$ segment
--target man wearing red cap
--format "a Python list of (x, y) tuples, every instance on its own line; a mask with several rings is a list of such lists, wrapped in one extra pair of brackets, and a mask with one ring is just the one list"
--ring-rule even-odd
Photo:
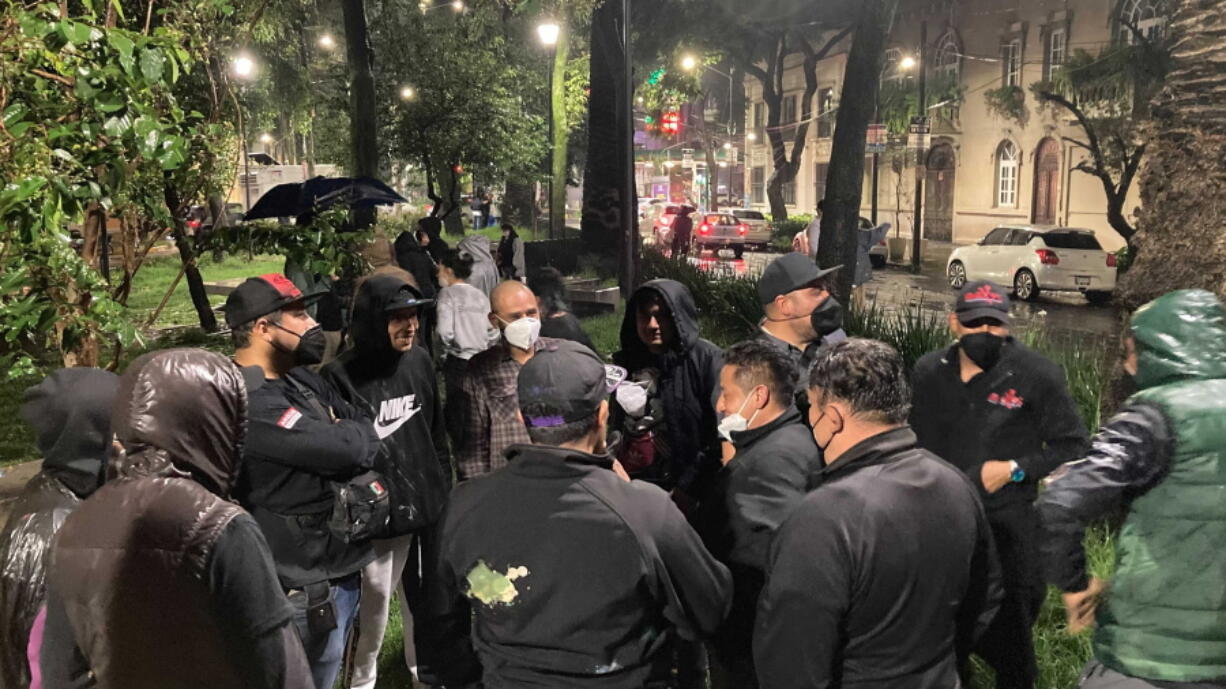
[(236, 498), (257, 520), (270, 546), (281, 585), (288, 593), (316, 687), (332, 687), (341, 663), (345, 638), (356, 616), (360, 594), (360, 571), (375, 557), (368, 540), (355, 537), (332, 519), (338, 499), (338, 486), (370, 470), (381, 441), (370, 418), (348, 403), (307, 366), (319, 363), (325, 345), (322, 330), (305, 308), (322, 294), (304, 294), (281, 274), (271, 274), (247, 279), (227, 299), (225, 311), (236, 349), (235, 362), (242, 367), (249, 395), (248, 428)]

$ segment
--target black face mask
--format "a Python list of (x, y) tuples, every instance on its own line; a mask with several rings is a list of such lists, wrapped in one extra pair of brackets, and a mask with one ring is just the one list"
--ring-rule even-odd
[[(294, 357), (295, 364), (299, 366), (307, 366), (321, 363), (326, 347), (326, 339), (321, 325), (315, 325), (300, 335), (293, 333), (300, 338), (298, 347), (291, 352)], [(288, 332), (293, 332), (277, 324), (277, 327)]]
[(843, 328), (843, 310), (841, 304), (831, 295), (810, 314), (811, 325), (819, 338), (825, 337)]
[(961, 348), (974, 363), (986, 372), (991, 369), (999, 362), (1005, 338), (986, 332), (967, 334), (961, 338), (960, 343)]

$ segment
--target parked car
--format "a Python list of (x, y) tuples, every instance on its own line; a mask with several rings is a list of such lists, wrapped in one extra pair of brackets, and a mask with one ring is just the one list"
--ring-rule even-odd
[(995, 228), (976, 244), (955, 249), (947, 261), (947, 277), (951, 288), (960, 289), (967, 281), (988, 280), (1013, 287), (1013, 293), (1019, 300), (1035, 300), (1042, 291), (1081, 292), (1093, 305), (1108, 302), (1116, 285), (1116, 254), (1105, 252), (1091, 230), (1071, 228), (1042, 228), (1029, 225), (1010, 225)]
[(760, 250), (765, 250), (769, 247), (772, 236), (773, 226), (760, 211), (737, 208), (720, 208), (719, 213), (731, 215), (740, 223), (745, 224), (748, 229), (745, 239), (745, 244)]
[(729, 214), (719, 213), (701, 214), (695, 218), (695, 226), (692, 237), (692, 244), (698, 252), (707, 249), (717, 251), (721, 248), (731, 248), (737, 260), (743, 257), (749, 231), (748, 225)]

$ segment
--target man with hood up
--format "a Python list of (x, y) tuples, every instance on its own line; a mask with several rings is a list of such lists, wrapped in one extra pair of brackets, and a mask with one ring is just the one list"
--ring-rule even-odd
[[(635, 462), (623, 462), (632, 477), (650, 481), (672, 492), (683, 506), (701, 492), (701, 479), (713, 477), (720, 465), (720, 450), (715, 409), (722, 363), (722, 349), (700, 337), (696, 305), (688, 289), (676, 280), (660, 279), (644, 283), (629, 300), (620, 334), (621, 350), (614, 355), (614, 363), (629, 371), (629, 380), (640, 384), (620, 387), (613, 409), (613, 429), (624, 432), (623, 451), (638, 444), (633, 436), (643, 407), (652, 408), (653, 397), (658, 399), (662, 414), (651, 431), (652, 443), (634, 453)], [(649, 391), (645, 399), (632, 388)]]
[(14, 689), (30, 687), (31, 673), (39, 670), (27, 663), (27, 647), (33, 624), (44, 602), (48, 557), (54, 536), (72, 511), (103, 484), (106, 473), (106, 461), (111, 448), (111, 409), (118, 387), (118, 375), (94, 368), (60, 369), (25, 391), (20, 415), (35, 430), (43, 469), (30, 480), (14, 504), (4, 530), (0, 534), (0, 630), (0, 686)]
[(474, 261), (472, 274), (468, 282), (490, 297), (500, 281), (498, 267), (491, 251), (489, 239), (483, 235), (474, 234), (466, 237), (457, 244), (457, 249), (462, 253), (472, 257)]
[(241, 371), (223, 356), (202, 350), (172, 349), (144, 355), (133, 362), (121, 379), (113, 417), (114, 430), (127, 455), (114, 463), (117, 475), (68, 516), (53, 545), (49, 575), (46, 626), (41, 658), (44, 688), (55, 689), (93, 685), (128, 689), (227, 688), (307, 689), (313, 686), (302, 648), (292, 622), (293, 610), (279, 586), (269, 548), (254, 518), (229, 498), (239, 472), (247, 426), (247, 396)]
[[(1100, 429), (1084, 459), (1066, 465), (1056, 473), (1037, 503), (1044, 531), (1040, 546), (1047, 581), (1062, 590), (1070, 632), (1077, 632), (1097, 621), (1093, 658), (1080, 680), (1082, 689), (1205, 689), (1226, 686), (1226, 589), (1221, 581), (1226, 568), (1226, 504), (1221, 497), (1226, 491), (1226, 310), (1216, 296), (1204, 290), (1179, 290), (1163, 296), (1135, 311), (1125, 343), (1124, 370), (1131, 375), (1139, 391)], [(1087, 577), (1083, 537), (1088, 525), (1123, 509), (1128, 513), (1116, 539), (1116, 560), (1109, 593), (1100, 579)]]
[[(375, 274), (362, 282), (356, 296), (350, 334), (354, 345), (321, 372), (346, 401), (375, 417), (375, 429), (381, 441), (373, 469), (385, 479), (391, 511), (386, 537), (373, 541), (375, 559), (363, 570), (357, 647), (351, 688), (366, 689), (375, 685), (377, 661), (388, 617), (391, 595), (413, 554), (424, 550), (420, 542), (440, 516), (449, 493), (452, 473), (439, 394), (432, 359), (423, 347), (413, 345), (418, 328), (419, 311), (433, 302), (398, 277)], [(401, 606), (407, 630), (412, 628), (407, 607)], [(414, 648), (411, 635), (406, 634), (406, 650)], [(416, 591), (408, 591), (407, 601), (417, 601)]]

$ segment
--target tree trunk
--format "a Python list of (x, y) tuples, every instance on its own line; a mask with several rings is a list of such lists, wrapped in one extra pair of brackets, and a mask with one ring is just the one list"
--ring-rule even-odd
[(1136, 260), (1121, 279), (1116, 300), (1130, 311), (1173, 289), (1204, 288), (1226, 298), (1226, 242), (1221, 241), (1220, 228), (1226, 225), (1226, 205), (1221, 194), (1222, 179), (1226, 174), (1226, 71), (1220, 66), (1226, 63), (1226, 14), (1214, 3), (1206, 0), (1179, 0), (1170, 27), (1176, 38), (1172, 55), (1172, 69), (1154, 103), (1146, 169), (1141, 182), (1142, 207), (1134, 240)]
[(505, 185), (505, 192), (503, 196), (502, 213), (508, 221), (520, 227), (531, 227), (533, 219), (533, 187), (530, 183), (508, 180)]
[[(372, 68), (373, 54), (370, 47), (364, 0), (342, 0), (348, 63), (351, 77), (350, 92), (350, 116), (353, 177), (378, 177), (378, 160), (376, 140), (377, 120), (373, 72)], [(375, 212), (373, 207), (354, 209), (352, 214), (355, 227), (362, 228), (370, 227), (374, 223)]]
[(563, 238), (566, 219), (566, 212), (569, 130), (567, 126), (566, 107), (566, 68), (570, 54), (569, 13), (565, 9), (569, 5), (564, 5), (564, 14), (561, 23), (563, 30), (559, 32), (552, 66), (551, 91), (550, 98), (552, 126), (551, 159), (552, 197), (550, 201), (550, 237)]
[(168, 182), (163, 185), (163, 194), (165, 202), (173, 220), (175, 242), (184, 268), (184, 276), (188, 283), (190, 297), (197, 314), (202, 329), (208, 334), (218, 331), (218, 324), (204, 287), (203, 279), (196, 264), (195, 250), (187, 235), (183, 215), (183, 210), (178, 191)]
[(581, 236), (585, 247), (594, 253), (613, 258), (620, 243), (620, 191), (622, 184), (622, 155), (617, 151), (618, 137), (617, 97), (620, 81), (622, 53), (617, 34), (617, 18), (620, 12), (620, 3), (608, 2), (597, 8), (591, 18), (590, 92), (588, 114), (588, 154), (585, 165), (583, 210), (581, 222)]
[(828, 266), (841, 264), (845, 267), (839, 272), (836, 295), (844, 301), (850, 294), (856, 261), (858, 223), (864, 174), (867, 127), (874, 114), (874, 102), (884, 54), (889, 12), (887, 6), (895, 0), (866, 0), (861, 7), (844, 75), (842, 93), (837, 115), (825, 198), (818, 259), (819, 265)]
[(441, 203), (437, 204), (440, 209), (437, 215), (443, 219), (446, 234), (462, 236), (471, 220), (470, 209), (466, 207), (460, 208), (459, 203), (459, 181), (453, 165), (444, 165), (437, 172), (437, 178)]

